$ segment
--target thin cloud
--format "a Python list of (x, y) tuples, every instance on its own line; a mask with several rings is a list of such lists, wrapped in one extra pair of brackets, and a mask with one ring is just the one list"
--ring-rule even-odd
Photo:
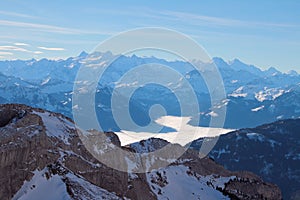
[(4, 56), (9, 56), (14, 54), (11, 52), (0, 52), (0, 55), (2, 56), (6, 55)]
[(40, 49), (50, 51), (64, 51), (65, 49), (64, 48), (52, 47), (47, 47), (39, 46), (41, 47), (37, 47)]
[(69, 28), (44, 24), (34, 23), (21, 22), (17, 21), (4, 20), (0, 20), (0, 25), (5, 26), (17, 27), (22, 28), (36, 29), (38, 31), (49, 32), (53, 33), (70, 34), (92, 34), (111, 35), (112, 33), (113, 32), (105, 31), (97, 31), (81, 30), (77, 29)]
[(37, 54), (43, 54), (43, 52), (39, 51), (35, 51), (32, 53)]
[(256, 26), (265, 27), (265, 26), (272, 27), (279, 27), (283, 28), (292, 27), (297, 27), (299, 26), (293, 24), (277, 23), (262, 22), (250, 21), (240, 20), (225, 18), (216, 17), (203, 15), (192, 14), (183, 12), (169, 11), (161, 11), (163, 12), (158, 12), (160, 15), (168, 17), (168, 19), (179, 20), (195, 24), (199, 24), (204, 23), (222, 26), (234, 26), (247, 27), (251, 26), (258, 27)]
[(202, 15), (194, 14), (183, 12), (168, 10), (155, 10), (147, 8), (141, 7), (135, 7), (130, 11), (105, 11), (108, 12), (114, 12), (114, 14), (119, 15), (134, 16), (147, 18), (157, 20), (157, 19), (161, 20), (172, 21), (180, 21), (194, 25), (204, 25), (202, 24), (211, 25), (223, 26), (236, 27), (268, 27), (291, 28), (296, 28), (300, 26), (296, 24), (280, 23), (265, 22), (251, 21), (217, 17), (206, 15)]
[(19, 47), (15, 46), (0, 46), (0, 51), (15, 51), (26, 52), (30, 52), (30, 51), (24, 48)]
[(15, 44), (14, 42), (14, 45), (19, 46), (29, 46), (29, 44), (16, 42)]
[(29, 18), (36, 18), (33, 16), (21, 13), (13, 12), (6, 11), (0, 10), (0, 15), (13, 16), (14, 17)]

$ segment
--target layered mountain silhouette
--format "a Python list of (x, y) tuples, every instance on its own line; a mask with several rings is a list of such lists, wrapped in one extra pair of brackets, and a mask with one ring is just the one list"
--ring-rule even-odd
[[(96, 93), (96, 103), (95, 107), (98, 117), (105, 116), (102, 126), (105, 131), (118, 131), (123, 128), (117, 125), (112, 115), (111, 106), (112, 91), (116, 88), (133, 88), (137, 89), (131, 98), (130, 104), (131, 114), (136, 123), (142, 126), (148, 124), (150, 119), (148, 115), (151, 106), (157, 104), (164, 105), (168, 115), (181, 116), (179, 103), (189, 103), (189, 101), (179, 102), (174, 95), (175, 90), (185, 95), (185, 89), (182, 84), (183, 79), (168, 83), (169, 89), (152, 84), (138, 89), (139, 83), (134, 81), (134, 77), (127, 83), (119, 83), (120, 79), (125, 73), (138, 66), (154, 63), (167, 66), (177, 71), (191, 85), (198, 100), (198, 104), (200, 111), (200, 123), (192, 125), (208, 126), (212, 118), (217, 116), (223, 108), (227, 108), (225, 128), (248, 128), (282, 119), (296, 118), (300, 117), (300, 75), (296, 72), (283, 73), (272, 67), (267, 70), (262, 70), (255, 66), (246, 64), (237, 59), (227, 62), (220, 58), (213, 58), (211, 63), (203, 63), (199, 61), (194, 61), (190, 63), (183, 61), (168, 61), (154, 57), (118, 56), (108, 52), (96, 52), (89, 54), (83, 52), (79, 56), (61, 60), (50, 60), (46, 59), (25, 61), (19, 60), (0, 62), (0, 103), (20, 103), (61, 113), (72, 118), (72, 102), (73, 86), (76, 75), (80, 67), (104, 66), (114, 59), (99, 81)], [(223, 80), (226, 96), (222, 101), (212, 103), (203, 75), (210, 76), (210, 70), (215, 63)], [(159, 80), (168, 77), (169, 73), (162, 73), (155, 78)], [(192, 64), (199, 67), (201, 74)], [(122, 99), (122, 94), (117, 94), (118, 98)]]

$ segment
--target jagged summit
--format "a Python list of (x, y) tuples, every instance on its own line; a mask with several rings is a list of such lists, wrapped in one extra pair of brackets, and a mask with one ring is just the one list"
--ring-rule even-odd
[(88, 53), (84, 51), (83, 51), (77, 56), (80, 57), (84, 58), (89, 55), (88, 54)]
[(271, 76), (277, 75), (282, 73), (279, 71), (274, 67), (271, 67), (269, 68), (266, 70), (265, 69), (265, 73)]

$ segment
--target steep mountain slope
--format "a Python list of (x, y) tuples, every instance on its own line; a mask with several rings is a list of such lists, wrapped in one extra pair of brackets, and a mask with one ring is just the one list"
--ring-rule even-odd
[[(275, 183), (280, 187), (283, 193), (284, 199), (291, 199), (300, 194), (300, 142), (300, 119), (291, 119), (274, 122), (270, 124), (266, 124), (255, 128), (238, 130), (224, 135), (221, 135), (217, 144), (211, 152), (210, 155), (215, 161), (223, 165), (230, 170), (247, 170), (259, 175), (265, 180)], [(201, 139), (195, 141), (191, 144), (191, 148), (198, 149), (203, 140)]]
[[(134, 173), (134, 167), (144, 163), (136, 162), (135, 158), (124, 157), (128, 164), (126, 173), (110, 168), (96, 160), (87, 150), (79, 138), (74, 126), (71, 120), (59, 114), (15, 104), (0, 105), (0, 174), (0, 185), (0, 199), (7, 199), (85, 199), (117, 199), (121, 198), (138, 199), (163, 199), (167, 198), (178, 199), (183, 195), (192, 199), (206, 198), (211, 199), (281, 199), (281, 194), (278, 188), (272, 184), (266, 183), (253, 174), (246, 172), (231, 172), (218, 165), (208, 158), (200, 159), (196, 151), (190, 150), (186, 151), (178, 160), (170, 159), (168, 167), (153, 169), (148, 173)], [(169, 143), (160, 139), (151, 139), (134, 144), (129, 147), (120, 147), (120, 142), (114, 133), (102, 133), (91, 131), (91, 141), (97, 139), (98, 148), (104, 147), (96, 151), (105, 152), (108, 147), (115, 151), (117, 147), (126, 151), (137, 152), (147, 152), (155, 150)], [(168, 152), (184, 151), (183, 147), (171, 144)], [(152, 167), (162, 160), (149, 157), (154, 162)], [(111, 160), (120, 158), (109, 157)]]

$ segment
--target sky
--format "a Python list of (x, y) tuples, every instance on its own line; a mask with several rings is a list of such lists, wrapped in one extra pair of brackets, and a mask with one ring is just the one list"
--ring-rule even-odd
[(211, 0), (207, 1), (197, 0), (184, 1), (158, 0), (147, 1), (137, 0), (115, 1), (93, 0), (87, 1), (77, 0), (51, 1), (29, 0), (11, 0), (9, 1), (0, 1), (0, 60), (41, 58), (58, 59), (77, 55), (83, 51), (90, 52), (101, 42), (121, 32), (135, 28), (150, 27), (161, 27), (175, 30), (187, 35), (199, 43), (208, 53), (212, 57), (220, 57), (227, 61), (237, 58), (246, 63), (255, 65), (263, 69), (274, 67), (284, 72), (291, 70), (300, 71), (300, 1), (282, 0), (275, 1), (265, 0), (240, 1), (236, 0)]

